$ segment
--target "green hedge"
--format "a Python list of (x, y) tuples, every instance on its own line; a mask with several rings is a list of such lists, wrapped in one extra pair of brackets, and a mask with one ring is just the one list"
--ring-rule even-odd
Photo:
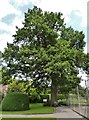
[(28, 110), (29, 108), (29, 98), (26, 94), (15, 92), (11, 93), (10, 93), (5, 96), (2, 102), (2, 110), (5, 111), (19, 111)]

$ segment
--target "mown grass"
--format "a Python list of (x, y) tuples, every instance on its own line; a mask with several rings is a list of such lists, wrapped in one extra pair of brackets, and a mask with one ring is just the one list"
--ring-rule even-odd
[(31, 108), (29, 110), (21, 111), (1, 111), (2, 114), (49, 114), (54, 112), (55, 108), (53, 107), (45, 106), (44, 107), (42, 103), (36, 103), (34, 104), (30, 104), (29, 108)]

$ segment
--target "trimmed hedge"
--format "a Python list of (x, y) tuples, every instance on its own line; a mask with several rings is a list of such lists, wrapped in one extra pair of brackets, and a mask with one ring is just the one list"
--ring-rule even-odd
[(2, 110), (5, 111), (19, 111), (28, 110), (29, 108), (29, 98), (26, 94), (15, 92), (11, 93), (10, 93), (5, 96), (2, 102)]

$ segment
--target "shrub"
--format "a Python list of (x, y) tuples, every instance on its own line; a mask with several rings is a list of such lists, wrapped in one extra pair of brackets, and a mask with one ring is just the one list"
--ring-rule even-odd
[(36, 88), (32, 87), (29, 89), (29, 94), (28, 92), (29, 96), (30, 103), (38, 103), (40, 100), (40, 94), (38, 93)]
[(21, 92), (25, 93), (25, 89), (26, 87), (24, 82), (21, 82), (21, 83), (17, 80), (13, 80), (8, 86), (8, 87), (7, 93), (16, 92)]
[(40, 102), (43, 102), (43, 99), (47, 99), (47, 102), (49, 102), (49, 95), (40, 95), (41, 99)]
[(29, 96), (29, 102), (32, 103), (39, 103), (40, 102), (40, 98), (39, 97), (34, 95), (35, 96)]
[(68, 106), (68, 104), (66, 100), (62, 100), (58, 102), (59, 107), (61, 105)]
[(18, 93), (14, 92), (12, 93), (10, 93), (5, 96), (2, 102), (2, 110), (5, 111), (21, 111), (29, 109), (29, 98), (26, 94), (20, 93), (16, 92)]
[(67, 99), (67, 95), (63, 94), (58, 94), (57, 99), (58, 100), (62, 99), (60, 100), (64, 99)]
[(49, 102), (45, 102), (44, 101), (43, 106), (50, 106), (51, 104), (50, 100)]
[(4, 97), (4, 94), (2, 93), (0, 93), (0, 103), (1, 103)]

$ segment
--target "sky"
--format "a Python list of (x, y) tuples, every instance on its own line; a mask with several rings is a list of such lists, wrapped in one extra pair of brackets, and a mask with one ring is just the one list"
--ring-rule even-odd
[(87, 52), (87, 46), (89, 43), (89, 41), (87, 41), (87, 4), (88, 0), (0, 0), (0, 49), (3, 53), (5, 46), (6, 48), (7, 42), (13, 42), (12, 34), (13, 35), (14, 35), (16, 30), (16, 26), (20, 27), (19, 28), (23, 27), (22, 23), (24, 19), (24, 13), (27, 12), (28, 8), (33, 8), (34, 5), (41, 8), (44, 11), (60, 12), (64, 14), (63, 15), (65, 22), (68, 28), (69, 26), (73, 27), (76, 30), (83, 31), (85, 35), (85, 39), (84, 39), (87, 43), (86, 48), (85, 46), (84, 52)]

